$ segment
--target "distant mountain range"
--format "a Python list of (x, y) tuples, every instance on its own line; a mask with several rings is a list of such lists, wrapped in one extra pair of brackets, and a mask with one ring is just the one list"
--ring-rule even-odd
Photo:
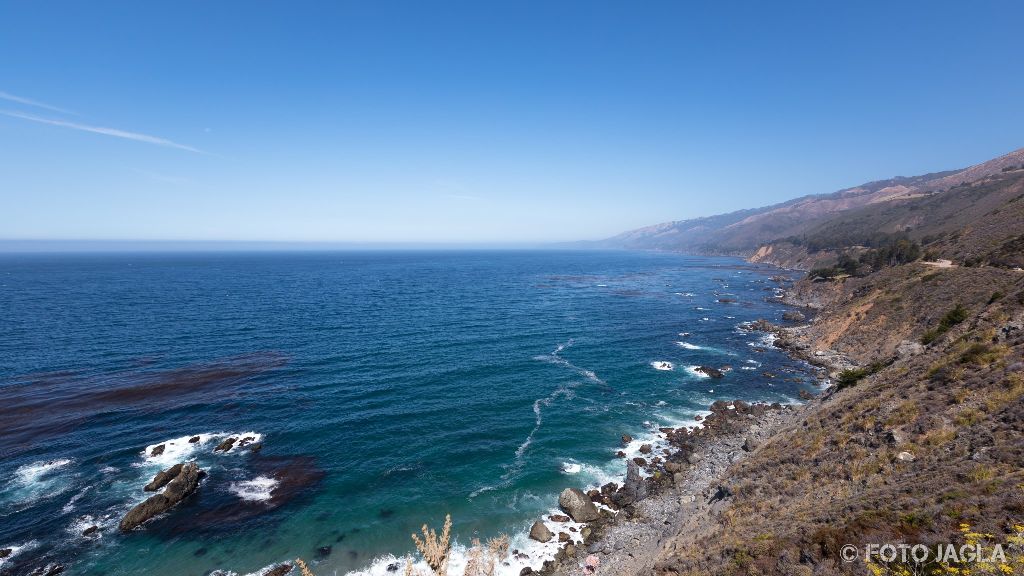
[[(827, 194), (806, 196), (775, 205), (707, 217), (663, 223), (629, 231), (593, 244), (600, 247), (676, 251), (698, 254), (734, 255), (794, 267), (811, 267), (817, 261), (834, 257), (836, 251), (857, 246), (881, 234), (905, 234), (946, 257), (963, 259), (976, 258), (1000, 258), (1000, 251), (1012, 249), (1014, 240), (1024, 231), (1024, 201), (1018, 201), (1024, 187), (1024, 152), (1024, 148), (965, 169), (877, 181)], [(949, 241), (955, 234), (956, 242)]]

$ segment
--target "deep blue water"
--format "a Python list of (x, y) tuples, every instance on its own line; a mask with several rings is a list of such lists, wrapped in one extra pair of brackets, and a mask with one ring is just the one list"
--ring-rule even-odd
[[(451, 512), (459, 543), (504, 532), (514, 534), (513, 545), (536, 555), (521, 535), (533, 520), (554, 506), (561, 487), (594, 485), (616, 478), (624, 469), (618, 439), (624, 432), (649, 442), (654, 425), (686, 425), (718, 398), (792, 402), (809, 383), (799, 366), (736, 325), (761, 317), (777, 320), (784, 307), (764, 301), (776, 284), (767, 279), (778, 271), (731, 259), (630, 252), (407, 252), (0, 255), (0, 547), (21, 547), (0, 569), (17, 571), (50, 560), (68, 564), (68, 574), (202, 575), (216, 569), (244, 574), (296, 556), (316, 560), (319, 575), (370, 568), (382, 574), (381, 555), (411, 551), (409, 535), (425, 521), (437, 526)], [(138, 531), (121, 536), (115, 526), (126, 510), (146, 497), (141, 488), (161, 466), (192, 458), (210, 472), (195, 497)], [(244, 448), (213, 455), (213, 447), (225, 436), (254, 436), (264, 447), (257, 455)], [(699, 364), (733, 367), (721, 380), (702, 378), (686, 369)], [(168, 445), (162, 457), (146, 458), (144, 448), (161, 443)], [(99, 539), (80, 536), (91, 524), (101, 527)], [(652, 362), (672, 361), (675, 370), (656, 370)]]

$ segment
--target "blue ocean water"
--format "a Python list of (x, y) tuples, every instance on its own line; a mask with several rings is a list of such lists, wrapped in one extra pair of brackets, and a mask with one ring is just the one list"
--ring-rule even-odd
[[(507, 532), (524, 552), (536, 568), (545, 550), (522, 537), (531, 522), (556, 505), (557, 493), (566, 486), (593, 486), (615, 479), (625, 471), (618, 438), (625, 432), (638, 438), (627, 452), (654, 438), (656, 426), (691, 424), (716, 398), (795, 402), (799, 391), (814, 385), (802, 367), (738, 324), (759, 318), (778, 319), (784, 306), (768, 302), (778, 271), (726, 258), (698, 258), (666, 253), (557, 251), (392, 252), (0, 255), (0, 546), (16, 550), (0, 567), (4, 575), (51, 561), (67, 564), (67, 574), (245, 574), (298, 555), (312, 561), (318, 574), (385, 573), (388, 562), (413, 550), (409, 535), (425, 522), (437, 527), (450, 512), (458, 543)], [(209, 472), (196, 496), (135, 532), (119, 535), (116, 522), (146, 495), (141, 488), (161, 467), (192, 458)], [(252, 437), (249, 446), (215, 454), (213, 448), (225, 437)], [(732, 367), (723, 379), (703, 378), (688, 366)], [(163, 443), (165, 454), (150, 458), (147, 449)], [(81, 533), (95, 525), (99, 536)]]

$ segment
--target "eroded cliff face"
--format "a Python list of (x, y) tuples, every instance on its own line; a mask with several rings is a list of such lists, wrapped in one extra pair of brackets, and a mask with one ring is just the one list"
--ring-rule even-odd
[(817, 267), (834, 264), (836, 256), (832, 251), (824, 251), (812, 254), (805, 249), (786, 242), (776, 242), (763, 245), (747, 257), (748, 262), (767, 264), (782, 268), (793, 270), (810, 270)]
[[(690, 574), (864, 574), (865, 562), (844, 562), (838, 554), (845, 543), (864, 549), (868, 543), (964, 543), (964, 529), (991, 535), (991, 542), (1004, 542), (1024, 520), (1024, 340), (1024, 273), (994, 268), (938, 268), (918, 263), (887, 269), (866, 277), (834, 282), (801, 281), (789, 292), (789, 301), (817, 306), (813, 321), (804, 326), (780, 329), (780, 342), (813, 361), (829, 364), (836, 350), (852, 362), (852, 369), (841, 373), (842, 382), (811, 403), (794, 422), (726, 471), (721, 480), (732, 494), (727, 505), (703, 519), (696, 530), (676, 535), (663, 546), (653, 572), (660, 576)], [(1024, 570), (1024, 557), (1009, 558), (1012, 571)]]

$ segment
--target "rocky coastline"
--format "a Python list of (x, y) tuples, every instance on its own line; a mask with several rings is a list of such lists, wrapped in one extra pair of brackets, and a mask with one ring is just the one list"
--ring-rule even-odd
[[(663, 456), (628, 462), (627, 477), (622, 487), (612, 484), (589, 492), (591, 499), (600, 506), (600, 516), (582, 530), (583, 544), (570, 541), (560, 548), (554, 559), (546, 562), (541, 570), (524, 569), (520, 575), (573, 576), (592, 574), (638, 575), (654, 573), (659, 558), (684, 544), (691, 545), (698, 542), (707, 525), (729, 507), (732, 490), (730, 486), (730, 468), (755, 453), (763, 443), (799, 420), (798, 416), (818, 399), (805, 391), (800, 397), (808, 403), (802, 405), (752, 404), (739, 400), (731, 402), (717, 401), (710, 407), (711, 413), (696, 427), (659, 429), (671, 447)], [(815, 349), (802, 322), (827, 306), (819, 300), (810, 303), (791, 290), (783, 290), (788, 278), (773, 278), (780, 286), (778, 301), (795, 308), (783, 315), (783, 320), (793, 325), (785, 326), (759, 320), (743, 328), (772, 335), (774, 345), (815, 368), (819, 381), (826, 385), (842, 371), (857, 366), (849, 358), (835, 351)], [(638, 473), (642, 466), (650, 475), (642, 479)]]
[[(792, 421), (802, 407), (776, 404), (750, 404), (741, 400), (731, 402), (717, 401), (711, 407), (711, 414), (704, 418), (700, 427), (660, 429), (672, 448), (662, 457), (653, 457), (644, 468), (650, 475), (644, 478), (639, 475), (640, 462), (629, 461), (627, 476), (622, 486), (610, 485), (588, 492), (590, 499), (600, 506), (598, 518), (588, 523), (582, 531), (583, 543), (567, 542), (541, 570), (524, 569), (522, 574), (538, 574), (544, 576), (575, 576), (581, 574), (639, 574), (652, 568), (660, 550), (681, 533), (699, 534), (701, 519), (719, 514), (725, 509), (732, 494), (727, 473), (730, 467), (758, 449), (763, 442)], [(568, 514), (573, 512), (559, 500)]]

